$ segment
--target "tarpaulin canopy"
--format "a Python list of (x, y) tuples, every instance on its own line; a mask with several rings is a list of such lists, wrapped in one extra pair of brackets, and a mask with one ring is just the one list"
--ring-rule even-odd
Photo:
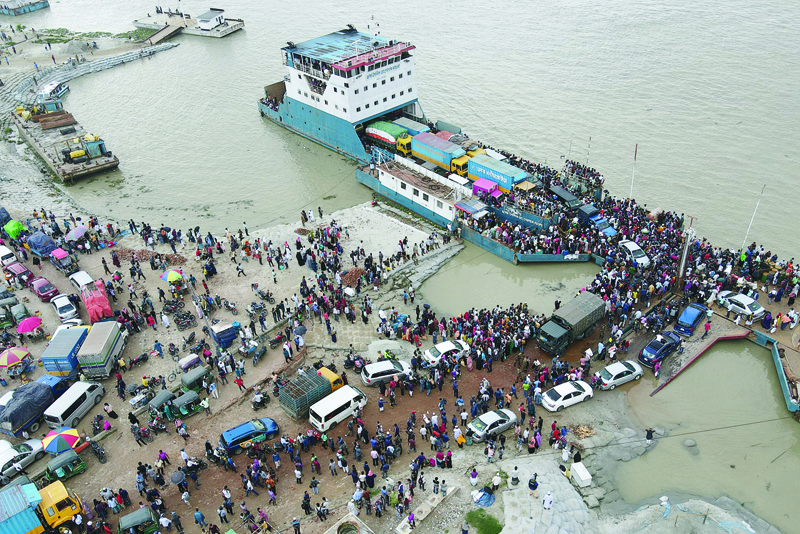
[(490, 193), (490, 197), (491, 196), (496, 198), (502, 195), (504, 193), (501, 191), (496, 189)]
[(62, 259), (68, 256), (67, 252), (60, 248), (57, 248), (51, 252), (51, 255), (57, 259)]
[(113, 317), (113, 311), (111, 308), (105, 288), (102, 281), (97, 280), (94, 289), (91, 284), (84, 286), (81, 290), (81, 296), (92, 324), (103, 319)]
[(23, 224), (19, 222), (14, 220), (10, 220), (3, 227), (5, 231), (11, 238), (16, 239), (22, 232), (25, 228)]
[(5, 408), (0, 414), (0, 425), (3, 429), (13, 432), (17, 430), (26, 422), (37, 416), (41, 415), (46, 408), (53, 402), (53, 393), (51, 389), (48, 385), (38, 382), (32, 382), (21, 386), (15, 390), (14, 395)]
[(42, 256), (49, 254), (51, 252), (57, 248), (55, 241), (40, 230), (29, 237), (27, 241), (28, 245), (33, 252)]
[(469, 214), (473, 214), (481, 210), (483, 210), (487, 207), (484, 203), (479, 200), (475, 199), (470, 199), (457, 202), (455, 205), (456, 208)]
[(527, 191), (535, 188), (537, 185), (527, 180), (515, 184), (515, 188), (525, 191)]
[(8, 222), (12, 220), (11, 216), (5, 208), (0, 207), (0, 227), (1, 227), (5, 226)]

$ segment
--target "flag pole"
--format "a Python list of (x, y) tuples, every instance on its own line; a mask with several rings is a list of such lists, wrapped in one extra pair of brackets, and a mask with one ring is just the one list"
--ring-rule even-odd
[(635, 176), (635, 169), (638, 151), (638, 142), (635, 147), (635, 152), (634, 156), (633, 169), (631, 182), (629, 198), (632, 199), (632, 194)]
[(749, 233), (751, 228), (759, 206), (761, 200), (763, 196), (763, 194), (766, 184), (762, 188), (761, 194), (757, 203), (745, 236), (742, 247), (741, 248), (744, 252), (746, 243), (748, 239)]

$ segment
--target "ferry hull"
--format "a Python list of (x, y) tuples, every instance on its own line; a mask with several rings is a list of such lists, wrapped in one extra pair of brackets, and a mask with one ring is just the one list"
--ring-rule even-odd
[(285, 97), (276, 111), (262, 101), (258, 103), (259, 110), (262, 116), (269, 119), (276, 124), (358, 162), (368, 163), (368, 155), (352, 123), (306, 105), (289, 97)]
[(21, 6), (13, 8), (10, 8), (6, 6), (0, 8), (0, 14), (4, 15), (17, 16), (49, 7), (49, 0), (40, 0), (42, 1), (37, 1)]

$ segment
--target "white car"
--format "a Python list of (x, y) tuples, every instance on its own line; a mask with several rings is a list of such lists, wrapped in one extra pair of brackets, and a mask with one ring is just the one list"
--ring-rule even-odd
[(643, 268), (648, 268), (650, 265), (650, 259), (646, 254), (635, 242), (628, 240), (623, 240), (619, 242), (619, 247), (625, 256), (628, 262), (632, 263), (635, 261), (637, 265)]
[(765, 308), (755, 300), (749, 296), (731, 291), (722, 291), (717, 295), (717, 299), (720, 306), (729, 310), (736, 314), (740, 314), (746, 319), (750, 318), (754, 320), (760, 319), (766, 312)]
[(81, 288), (87, 285), (93, 284), (94, 280), (89, 274), (84, 271), (79, 271), (69, 276), (69, 280), (72, 285), (80, 292)]
[(44, 457), (45, 453), (40, 439), (31, 439), (22, 443), (0, 451), (0, 485), (6, 485), (18, 474), (13, 465), (16, 460), (21, 464), (23, 468)]
[(67, 295), (59, 294), (52, 298), (50, 302), (59, 318), (62, 322), (68, 320), (78, 317), (78, 310), (70, 300)]
[(470, 349), (466, 342), (459, 340), (454, 341), (446, 341), (438, 344), (425, 351), (422, 356), (424, 365), (436, 366), (444, 358), (449, 361), (454, 355), (457, 359), (468, 353)]
[(600, 389), (605, 390), (613, 390), (617, 386), (628, 382), (632, 380), (638, 380), (642, 378), (643, 374), (643, 369), (637, 362), (631, 361), (617, 361), (607, 366), (595, 373)]
[(550, 411), (560, 411), (579, 402), (585, 401), (593, 397), (593, 392), (591, 386), (582, 380), (566, 382), (558, 385), (545, 392), (542, 397), (542, 403), (545, 408)]
[(518, 419), (517, 415), (512, 410), (506, 409), (496, 409), (479, 416), (467, 425), (467, 434), (471, 436), (473, 440), (480, 442), (485, 440), (485, 438), (493, 433), (498, 435), (507, 430), (515, 425)]

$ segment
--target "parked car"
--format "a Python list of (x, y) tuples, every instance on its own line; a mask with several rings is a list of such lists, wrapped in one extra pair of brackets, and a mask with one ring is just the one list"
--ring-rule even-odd
[(690, 303), (684, 310), (679, 317), (675, 325), (674, 330), (680, 334), (691, 336), (702, 321), (706, 315), (707, 309), (705, 306), (697, 303)]
[(486, 437), (494, 433), (498, 435), (507, 430), (515, 425), (518, 419), (517, 415), (511, 409), (497, 409), (481, 415), (468, 424), (466, 433), (475, 441), (479, 442), (484, 441)]
[(78, 317), (78, 311), (69, 299), (67, 295), (59, 294), (52, 298), (50, 302), (59, 318), (62, 322), (68, 320)]
[(638, 363), (631, 361), (618, 361), (607, 366), (595, 373), (601, 390), (613, 390), (618, 386), (633, 380), (638, 380), (642, 378), (643, 374), (642, 368)]
[(48, 302), (55, 296), (59, 294), (58, 289), (44, 277), (38, 277), (31, 282), (30, 289), (39, 297), (42, 302)]
[(362, 382), (367, 386), (376, 386), (382, 382), (390, 382), (396, 374), (402, 379), (413, 376), (413, 371), (410, 365), (403, 361), (389, 360), (367, 364), (362, 371), (361, 376)]
[(424, 365), (436, 366), (443, 358), (448, 360), (454, 356), (458, 359), (461, 355), (465, 355), (470, 349), (468, 345), (462, 340), (457, 340), (453, 341), (446, 341), (438, 344), (425, 351), (422, 358)]
[(272, 419), (267, 417), (259, 419), (254, 419), (223, 432), (220, 437), (219, 443), (221, 447), (230, 453), (237, 454), (257, 443), (273, 439), (278, 436), (279, 430), (278, 424)]
[(638, 357), (638, 361), (642, 364), (650, 368), (654, 367), (656, 363), (661, 362), (679, 346), (681, 342), (680, 336), (671, 331), (664, 331), (659, 334), (640, 351)]
[(571, 381), (560, 384), (546, 391), (542, 398), (542, 403), (545, 408), (550, 411), (561, 411), (565, 408), (587, 400), (593, 397), (593, 392), (591, 386), (587, 383), (581, 380)]
[(719, 306), (727, 309), (734, 313), (742, 315), (745, 319), (756, 320), (760, 319), (766, 312), (765, 308), (755, 300), (749, 296), (731, 291), (721, 291), (717, 297)]
[(89, 274), (84, 271), (79, 271), (67, 277), (71, 284), (80, 292), (81, 288), (87, 285), (93, 285), (94, 280)]
[(4, 271), (18, 278), (23, 286), (30, 286), (31, 282), (33, 281), (34, 277), (31, 271), (23, 264), (18, 262), (14, 262), (5, 266)]
[(0, 487), (7, 484), (18, 474), (13, 465), (15, 461), (19, 462), (23, 468), (44, 457), (44, 453), (41, 440), (37, 439), (31, 439), (19, 444), (4, 448), (0, 452)]
[(628, 262), (632, 263), (635, 261), (641, 267), (646, 268), (650, 266), (650, 259), (646, 254), (635, 242), (628, 240), (623, 240), (619, 242), (619, 248), (625, 256)]

